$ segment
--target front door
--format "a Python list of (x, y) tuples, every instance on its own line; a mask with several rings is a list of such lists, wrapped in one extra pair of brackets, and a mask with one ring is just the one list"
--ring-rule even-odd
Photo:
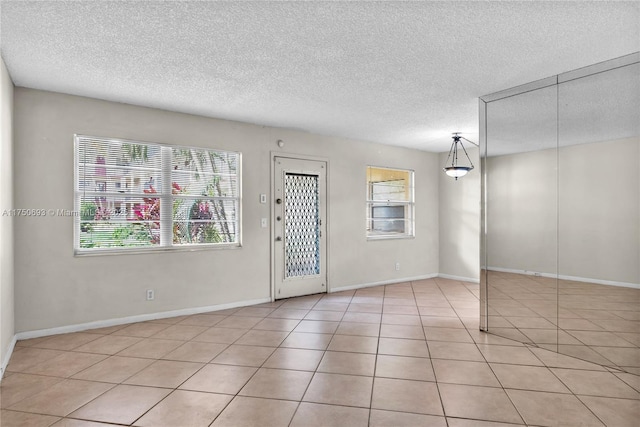
[(275, 290), (275, 299), (287, 298), (297, 296), (326, 292), (326, 166), (326, 162), (280, 157), (275, 157), (274, 178), (273, 219)]

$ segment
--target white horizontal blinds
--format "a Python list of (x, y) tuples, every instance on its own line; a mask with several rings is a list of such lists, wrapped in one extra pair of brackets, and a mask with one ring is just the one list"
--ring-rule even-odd
[(369, 237), (402, 236), (413, 236), (414, 220), (414, 204), (413, 171), (368, 166), (367, 171), (367, 232)]
[(174, 147), (171, 172), (173, 201), (173, 243), (179, 245), (206, 243), (235, 243), (239, 241), (238, 230), (239, 192), (238, 163), (239, 157), (237, 153), (213, 151), (199, 149)]
[(168, 247), (179, 245), (239, 243), (239, 153), (165, 146), (163, 145), (78, 136), (76, 140), (76, 207), (81, 212), (76, 222), (76, 251), (83, 252)]
[(162, 182), (160, 147), (154, 145), (84, 137), (79, 137), (76, 144), (77, 154), (76, 192), (77, 202), (80, 213), (78, 250), (138, 247), (151, 247), (160, 244), (159, 220), (160, 216), (160, 200), (157, 194)]

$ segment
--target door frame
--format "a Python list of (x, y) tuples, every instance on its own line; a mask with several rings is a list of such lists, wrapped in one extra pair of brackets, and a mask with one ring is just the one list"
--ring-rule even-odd
[(319, 156), (304, 155), (286, 152), (270, 151), (270, 166), (269, 170), (270, 176), (269, 201), (269, 216), (270, 220), (269, 235), (270, 271), (270, 296), (271, 302), (275, 302), (276, 298), (276, 272), (275, 263), (276, 261), (274, 249), (275, 236), (274, 232), (275, 228), (275, 218), (273, 214), (273, 207), (275, 204), (275, 161), (276, 157), (281, 157), (295, 160), (324, 162), (326, 166), (325, 178), (326, 182), (326, 190), (325, 194), (326, 204), (326, 234), (325, 238), (326, 250), (325, 258), (326, 270), (325, 274), (326, 286), (326, 292), (328, 295), (331, 291), (331, 285), (329, 277), (330, 266), (329, 247), (331, 234), (330, 229), (331, 220), (329, 222), (330, 214), (330, 163), (328, 158)]

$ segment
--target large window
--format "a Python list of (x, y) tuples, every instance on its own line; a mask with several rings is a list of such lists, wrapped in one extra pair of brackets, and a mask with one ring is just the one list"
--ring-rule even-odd
[(75, 251), (79, 254), (119, 251), (239, 245), (240, 181), (240, 153), (82, 136), (75, 136), (75, 207), (77, 212), (75, 226)]
[(412, 237), (414, 233), (414, 204), (413, 171), (367, 166), (367, 237), (372, 239), (379, 238), (391, 238)]

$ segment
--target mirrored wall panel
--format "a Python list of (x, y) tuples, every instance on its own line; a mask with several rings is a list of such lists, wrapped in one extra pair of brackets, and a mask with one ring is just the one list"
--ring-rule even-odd
[(483, 184), (483, 209), (481, 262), (483, 291), (482, 314), (487, 332), (640, 375), (640, 54), (634, 54), (481, 98), (481, 144)]

